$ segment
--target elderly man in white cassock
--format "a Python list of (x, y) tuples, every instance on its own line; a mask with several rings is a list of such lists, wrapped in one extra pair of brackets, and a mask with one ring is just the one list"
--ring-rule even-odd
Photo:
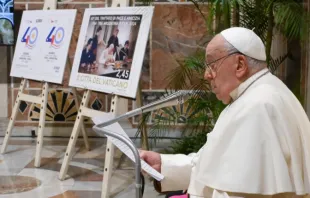
[(174, 155), (157, 153), (150, 151), (140, 151), (140, 157), (166, 177), (159, 184), (160, 192), (186, 190), (190, 198), (204, 197), (209, 198), (241, 198), (306, 197), (310, 192), (310, 125), (309, 120), (303, 108), (297, 99), (281, 80), (276, 77), (267, 69), (265, 48), (261, 39), (251, 30), (245, 28), (235, 27), (224, 30), (210, 41), (206, 49), (206, 69), (204, 77), (210, 82), (212, 90), (223, 103), (228, 104), (219, 117), (212, 132), (208, 134), (208, 141), (197, 153), (189, 155), (178, 154)]

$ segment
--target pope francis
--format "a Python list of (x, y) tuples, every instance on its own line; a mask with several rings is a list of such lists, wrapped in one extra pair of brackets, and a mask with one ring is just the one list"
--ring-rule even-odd
[(260, 38), (251, 30), (245, 28), (235, 27), (224, 30), (210, 41), (206, 49), (206, 70), (204, 76), (210, 83), (213, 91), (219, 100), (228, 105), (223, 111), (218, 119), (212, 132), (208, 134), (207, 143), (196, 153), (188, 156), (180, 154), (175, 155), (161, 154), (150, 151), (140, 151), (140, 157), (165, 176), (159, 185), (161, 192), (182, 190), (186, 190), (191, 198), (205, 197), (210, 198), (277, 198), (306, 197), (310, 192), (310, 125), (309, 120), (302, 106), (285, 84), (267, 70), (265, 47)]

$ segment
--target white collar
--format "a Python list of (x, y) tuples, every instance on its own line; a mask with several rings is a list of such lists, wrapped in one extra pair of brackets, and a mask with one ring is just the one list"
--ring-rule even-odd
[(230, 95), (233, 101), (237, 99), (240, 95), (241, 94), (245, 91), (245, 89), (258, 78), (264, 73), (268, 71), (268, 69), (266, 68), (256, 73), (243, 82), (234, 90), (230, 93)]

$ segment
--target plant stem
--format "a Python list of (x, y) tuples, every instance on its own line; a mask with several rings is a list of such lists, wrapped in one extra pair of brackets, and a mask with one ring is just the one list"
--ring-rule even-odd
[(206, 24), (207, 27), (208, 25), (208, 19), (207, 18), (200, 7), (197, 1), (195, 0), (189, 0), (189, 2), (192, 2), (198, 11), (199, 13), (203, 18)]
[(215, 32), (217, 35), (221, 30), (220, 24), (221, 20), (221, 13), (222, 15), (220, 5), (218, 2), (215, 6), (216, 7), (215, 10), (215, 23), (216, 21), (215, 28), (216, 31)]
[(266, 53), (267, 59), (267, 63), (268, 65), (271, 57), (271, 50), (272, 42), (273, 32), (274, 22), (273, 7), (273, 3), (272, 3), (269, 8), (268, 13), (268, 25), (266, 41)]
[(224, 23), (224, 29), (226, 29), (230, 27), (231, 25), (231, 7), (229, 2), (225, 1), (222, 6), (223, 6)]
[[(142, 149), (147, 150), (149, 150), (148, 138), (147, 125), (147, 119), (146, 121), (143, 117), (143, 115), (140, 116), (141, 124), (139, 126), (141, 130), (141, 145)], [(137, 93), (137, 104), (139, 107), (143, 106), (142, 93), (141, 83), (140, 81)]]
[(238, 27), (240, 26), (240, 7), (238, 3), (239, 2), (235, 2), (233, 12), (233, 26)]

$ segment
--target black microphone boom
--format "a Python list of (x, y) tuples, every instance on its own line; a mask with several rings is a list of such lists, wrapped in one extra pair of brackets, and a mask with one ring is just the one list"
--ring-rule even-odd
[(135, 109), (117, 117), (113, 119), (107, 121), (103, 123), (96, 125), (96, 127), (101, 128), (109, 125), (119, 121), (120, 120), (127, 118), (128, 118), (144, 113), (159, 109), (170, 106), (172, 106), (184, 103), (187, 100), (192, 96), (193, 92), (191, 91), (185, 91), (181, 90), (183, 91), (178, 91), (158, 101), (151, 103), (139, 108)]

